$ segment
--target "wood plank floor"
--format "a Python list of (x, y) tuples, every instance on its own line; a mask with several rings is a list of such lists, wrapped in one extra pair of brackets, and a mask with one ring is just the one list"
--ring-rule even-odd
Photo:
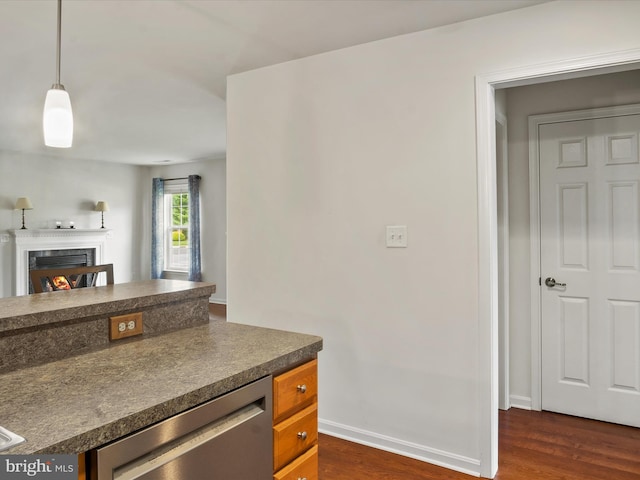
[(209, 303), (209, 314), (211, 318), (220, 319), (226, 319), (226, 304), (223, 304)]
[[(532, 412), (513, 408), (506, 412), (501, 410), (499, 420), (499, 469), (495, 480), (640, 480), (640, 429), (616, 425), (546, 412)], [(321, 434), (319, 441), (319, 480), (468, 480), (474, 477), (404, 457)]]

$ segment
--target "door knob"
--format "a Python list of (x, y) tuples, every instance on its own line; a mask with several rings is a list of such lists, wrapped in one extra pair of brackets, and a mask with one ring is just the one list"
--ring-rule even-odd
[(547, 277), (545, 280), (545, 285), (549, 287), (561, 286), (562, 287), (566, 286), (566, 283), (562, 283), (556, 282), (556, 280), (555, 279), (551, 277)]

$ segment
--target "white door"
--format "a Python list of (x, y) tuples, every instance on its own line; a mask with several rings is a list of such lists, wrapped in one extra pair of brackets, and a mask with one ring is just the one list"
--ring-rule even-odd
[[(541, 294), (542, 330), (541, 334), (542, 376), (541, 389), (542, 409), (640, 427), (640, 200), (639, 196), (640, 164), (638, 159), (640, 115), (625, 116), (539, 125), (540, 172)], [(556, 279), (556, 286), (545, 285), (545, 279)]]

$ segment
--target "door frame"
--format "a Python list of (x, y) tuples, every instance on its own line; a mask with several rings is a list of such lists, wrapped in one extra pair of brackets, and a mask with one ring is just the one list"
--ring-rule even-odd
[(529, 149), (529, 178), (530, 200), (530, 255), (531, 343), (531, 404), (532, 410), (540, 411), (542, 407), (542, 393), (541, 389), (542, 379), (542, 317), (541, 304), (542, 298), (540, 284), (543, 274), (541, 270), (540, 193), (539, 127), (546, 124), (622, 116), (627, 115), (640, 114), (640, 104), (631, 104), (546, 114), (533, 115), (529, 117), (529, 131), (528, 135)]
[(478, 367), (479, 374), (478, 395), (480, 474), (487, 478), (494, 478), (498, 468), (498, 389), (499, 381), (498, 364), (499, 358), (498, 313), (497, 230), (495, 117), (495, 89), (534, 84), (543, 82), (637, 69), (640, 62), (640, 49), (625, 51), (564, 60), (489, 73), (476, 75), (475, 82), (477, 179), (478, 251)]

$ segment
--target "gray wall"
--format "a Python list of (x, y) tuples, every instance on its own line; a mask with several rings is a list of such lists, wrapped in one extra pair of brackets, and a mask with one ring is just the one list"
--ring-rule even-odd
[[(141, 168), (127, 165), (20, 154), (0, 151), (0, 227), (5, 234), (11, 229), (19, 229), (21, 224), (21, 212), (13, 210), (17, 197), (28, 196), (31, 200), (35, 209), (25, 212), (26, 224), (29, 229), (53, 228), (56, 220), (75, 222), (76, 228), (100, 228), (100, 213), (93, 211), (96, 201), (103, 200), (109, 203), (110, 211), (105, 213), (105, 227), (112, 230), (112, 237), (107, 241), (106, 259), (114, 263), (115, 281), (119, 283), (143, 278), (138, 261), (138, 239), (141, 233), (141, 210), (135, 207), (146, 201), (141, 194)], [(7, 243), (0, 243), (0, 295), (4, 297), (15, 294), (14, 279), (15, 246), (12, 240)]]
[[(17, 197), (29, 196), (35, 208), (25, 213), (27, 228), (53, 228), (55, 220), (73, 220), (78, 228), (100, 228), (100, 214), (92, 210), (97, 200), (106, 200), (111, 210), (105, 213), (105, 225), (113, 234), (107, 243), (106, 259), (114, 264), (115, 281), (119, 283), (150, 278), (150, 179), (155, 175), (171, 176), (198, 173), (203, 177), (202, 186), (203, 278), (218, 284), (217, 301), (224, 301), (226, 297), (226, 217), (225, 160), (213, 160), (153, 168), (93, 161), (84, 161), (0, 151), (0, 235), (21, 226), (21, 212), (13, 210)], [(0, 297), (15, 295), (13, 268), (15, 251), (13, 241), (0, 244)]]
[[(202, 177), (200, 185), (201, 195), (201, 238), (203, 281), (216, 283), (216, 292), (211, 298), (214, 302), (226, 303), (226, 161), (222, 159), (184, 163), (176, 165), (148, 168), (145, 172), (145, 184), (148, 189), (153, 177), (173, 178), (184, 177), (196, 173)], [(145, 218), (146, 231), (150, 232), (150, 215)], [(150, 252), (145, 254), (145, 258), (150, 258)], [(143, 244), (150, 245), (150, 241)]]
[(509, 218), (510, 240), (509, 254), (510, 264), (510, 393), (514, 404), (527, 407), (531, 401), (530, 276), (529, 199), (528, 116), (537, 114), (550, 113), (627, 104), (640, 103), (640, 70), (506, 89), (507, 99), (509, 174)]

